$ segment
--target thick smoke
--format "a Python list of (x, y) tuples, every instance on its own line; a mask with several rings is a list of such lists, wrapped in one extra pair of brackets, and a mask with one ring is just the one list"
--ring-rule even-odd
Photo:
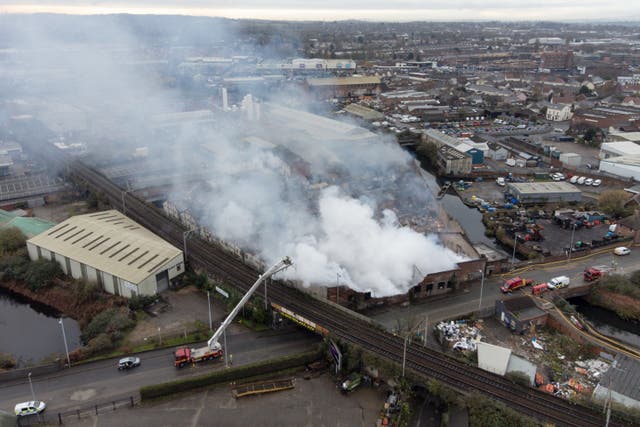
[[(218, 27), (218, 32), (193, 34), (194, 42), (183, 28), (177, 50), (167, 45), (155, 46), (155, 32), (147, 32), (145, 41), (131, 27), (112, 17), (91, 18), (91, 29), (73, 29), (70, 37), (58, 17), (40, 17), (42, 21), (23, 18), (26, 24), (13, 28), (12, 40), (18, 47), (0, 67), (6, 89), (4, 99), (12, 113), (31, 113), (59, 136), (87, 143), (93, 163), (102, 167), (118, 166), (123, 159), (129, 162), (135, 147), (149, 147), (149, 159), (126, 166), (147, 175), (171, 181), (173, 190), (168, 199), (216, 236), (269, 264), (286, 255), (293, 257), (296, 266), (285, 274), (309, 285), (333, 285), (336, 280), (357, 290), (370, 291), (377, 297), (402, 293), (420, 281), (425, 274), (453, 268), (462, 257), (443, 247), (433, 230), (438, 214), (433, 197), (414, 165), (413, 159), (396, 144), (350, 123), (334, 121), (303, 112), (305, 95), (284, 84), (286, 91), (272, 91), (270, 99), (251, 115), (256, 119), (249, 121), (244, 111), (222, 112), (213, 88), (202, 85), (203, 94), (175, 89), (181, 78), (178, 63), (190, 55), (233, 56), (234, 50), (212, 51), (201, 41), (238, 37)], [(215, 110), (209, 123), (164, 119), (162, 115), (197, 109)], [(165, 66), (158, 65), (156, 49), (167, 59)], [(122, 184), (135, 190), (137, 176)], [(159, 164), (162, 173), (143, 170)], [(90, 40), (81, 44), (83, 31), (90, 35)], [(29, 105), (18, 111), (16, 105)], [(208, 76), (197, 76), (206, 83)], [(189, 177), (199, 176), (198, 183)]]

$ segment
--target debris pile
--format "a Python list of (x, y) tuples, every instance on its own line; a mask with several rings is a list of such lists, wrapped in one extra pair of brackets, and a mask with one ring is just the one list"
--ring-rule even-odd
[(539, 389), (555, 396), (567, 399), (577, 394), (591, 393), (598, 383), (600, 378), (609, 368), (609, 364), (603, 361), (594, 359), (583, 361), (578, 361), (574, 362), (574, 368), (572, 372), (565, 372), (562, 381), (557, 381), (547, 382), (545, 377), (540, 372), (536, 373), (536, 385)]
[(481, 341), (480, 329), (475, 325), (466, 323), (468, 322), (463, 320), (459, 321), (440, 322), (435, 327), (435, 332), (440, 343), (454, 350), (467, 351), (476, 352), (477, 342)]

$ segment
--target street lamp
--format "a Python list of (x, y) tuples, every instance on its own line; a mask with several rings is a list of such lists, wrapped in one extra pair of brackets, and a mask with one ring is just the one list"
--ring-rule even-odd
[(65, 330), (64, 327), (62, 317), (61, 319), (60, 317), (58, 322), (61, 328), (64, 342), (66, 354), (68, 365), (68, 367), (71, 367), (70, 359)]
[(337, 272), (336, 275), (336, 303), (339, 304), (339, 291), (340, 287), (339, 282), (339, 278), (341, 277), (339, 272)]
[(197, 229), (191, 229), (187, 231), (184, 231), (183, 234), (183, 246), (184, 258), (186, 264), (187, 258), (187, 238), (189, 234), (195, 231), (197, 231)]
[(34, 401), (36, 401), (36, 399), (32, 383), (31, 377), (32, 373), (30, 372), (28, 373), (28, 377), (31, 393), (33, 402)]
[(132, 190), (126, 189), (128, 190), (121, 190), (122, 208), (124, 216), (125, 214), (126, 216), (126, 201), (125, 197), (128, 192)]
[(574, 235), (577, 223), (574, 223), (572, 228), (571, 241), (569, 249), (568, 259), (570, 262), (573, 249), (573, 245)]
[(516, 248), (517, 244), (517, 235), (518, 234), (514, 233), (514, 243), (512, 259), (511, 265), (512, 263), (512, 269), (515, 263)]
[(482, 276), (481, 277), (481, 285), (479, 303), (478, 310), (481, 310), (482, 306), (483, 287), (484, 283), (485, 275), (484, 268), (481, 270), (478, 271), (481, 272)]
[(208, 311), (209, 319), (209, 323), (210, 333), (212, 330), (212, 314), (210, 298), (210, 290), (207, 290)]

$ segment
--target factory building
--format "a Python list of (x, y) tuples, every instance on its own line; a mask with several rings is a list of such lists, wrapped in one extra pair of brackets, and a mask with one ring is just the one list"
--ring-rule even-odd
[(341, 99), (346, 98), (359, 98), (376, 96), (380, 93), (381, 87), (381, 79), (377, 76), (353, 76), (351, 77), (311, 78), (307, 79), (307, 84), (308, 90), (320, 99), (337, 98)]
[(609, 399), (614, 402), (630, 408), (640, 409), (640, 387), (637, 386), (640, 384), (640, 363), (633, 359), (624, 355), (616, 355), (615, 365), (609, 368), (602, 377), (599, 383), (594, 390), (592, 398), (600, 403)]
[(640, 180), (640, 155), (630, 155), (626, 156), (620, 156), (607, 158), (600, 161), (599, 167), (599, 171), (607, 173), (623, 178), (632, 178), (636, 180)]
[(467, 175), (471, 173), (473, 160), (471, 155), (457, 150), (458, 149), (446, 146), (443, 146), (438, 149), (438, 163), (441, 169), (446, 175), (459, 176)]
[(520, 203), (527, 204), (546, 203), (569, 202), (577, 202), (581, 201), (582, 193), (577, 187), (567, 182), (538, 182), (534, 183), (508, 183), (508, 192), (515, 197)]
[(602, 143), (600, 148), (599, 159), (603, 160), (615, 157), (624, 156), (640, 156), (640, 146), (634, 142), (626, 140), (628, 141), (604, 142)]
[(28, 240), (27, 245), (29, 256), (33, 261), (42, 258), (57, 261), (64, 272), (76, 279), (81, 279), (98, 284), (100, 288), (109, 293), (130, 297), (137, 295), (154, 295), (169, 288), (172, 281), (184, 272), (184, 261), (182, 251), (176, 248), (119, 212), (114, 210), (100, 212), (72, 217), (50, 229)]

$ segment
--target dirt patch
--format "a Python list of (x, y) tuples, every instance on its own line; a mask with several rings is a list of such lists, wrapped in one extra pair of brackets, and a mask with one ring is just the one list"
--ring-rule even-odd
[(599, 288), (597, 288), (589, 297), (588, 299), (591, 304), (596, 305), (617, 313), (621, 317), (629, 319), (640, 319), (640, 301), (637, 299), (630, 296), (612, 292)]
[(90, 212), (84, 201), (80, 201), (76, 202), (59, 204), (46, 204), (48, 205), (33, 208), (33, 213), (36, 217), (44, 219), (52, 222), (59, 223), (74, 215), (78, 215)]
[(33, 302), (49, 307), (79, 322), (82, 328), (96, 315), (109, 308), (128, 305), (126, 298), (105, 294), (99, 294), (99, 297), (93, 300), (80, 301), (73, 289), (73, 283), (57, 280), (55, 284), (49, 288), (39, 289), (35, 292), (29, 289), (26, 284), (14, 281), (4, 281), (0, 282), (0, 287)]

